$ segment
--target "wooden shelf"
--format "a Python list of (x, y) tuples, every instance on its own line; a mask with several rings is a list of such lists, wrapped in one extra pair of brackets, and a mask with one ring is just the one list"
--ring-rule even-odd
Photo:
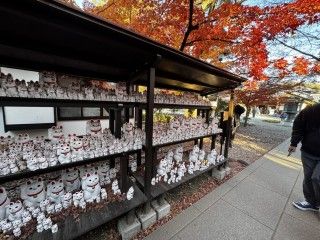
[[(213, 133), (215, 134), (211, 134), (200, 136), (187, 139), (181, 140), (165, 143), (154, 145), (152, 146), (155, 148), (159, 148), (168, 146), (182, 143), (190, 141), (192, 141), (205, 138), (211, 137), (220, 133)], [(145, 146), (142, 147), (145, 149)]]
[(0, 176), (0, 184), (6, 183), (6, 182), (18, 180), (20, 179), (33, 177), (42, 174), (44, 174), (61, 170), (65, 169), (84, 165), (101, 161), (107, 160), (113, 158), (121, 157), (121, 156), (134, 154), (139, 152), (141, 150), (131, 150), (131, 151), (120, 153), (94, 158), (82, 160), (83, 161), (72, 162), (64, 164), (58, 164), (54, 166), (43, 169), (39, 169), (34, 171), (26, 170), (11, 174)]
[(76, 239), (83, 234), (92, 230), (103, 224), (104, 224), (122, 215), (146, 202), (147, 199), (140, 189), (133, 183), (134, 189), (134, 197), (130, 201), (126, 200), (122, 202), (118, 202), (110, 203), (101, 209), (89, 211), (84, 213), (80, 214), (78, 222), (72, 216), (68, 216), (63, 222), (58, 223), (58, 229), (59, 227), (58, 233), (52, 234), (50, 230), (44, 231), (41, 233), (36, 232), (31, 236), (27, 239), (34, 240), (44, 240), (42, 239), (51, 240), (65, 240)]
[[(211, 170), (216, 167), (220, 166), (221, 165), (227, 161), (227, 159), (225, 159), (225, 160), (215, 165), (212, 165), (206, 169), (201, 171), (197, 171), (193, 173), (195, 174), (190, 174), (186, 173), (186, 175), (178, 182), (170, 184), (168, 184), (164, 182), (157, 183), (156, 185), (152, 186), (151, 190), (151, 194), (152, 198), (155, 198), (161, 195), (170, 190), (175, 188), (184, 183), (202, 174)], [(133, 175), (136, 179), (138, 184), (142, 187), (144, 187), (144, 177), (139, 175), (136, 173), (133, 174)]]
[(159, 103), (154, 103), (154, 108), (160, 108), (177, 109), (196, 109), (205, 110), (209, 110), (213, 107), (210, 106), (200, 105), (192, 105), (176, 104)]
[[(109, 107), (113, 108), (122, 107), (136, 107), (145, 108), (147, 103), (133, 102), (112, 101), (86, 100), (61, 99), (36, 98), (31, 98), (9, 97), (0, 97), (0, 106), (18, 106), (41, 107)], [(204, 109), (208, 110), (211, 109), (211, 106), (192, 105), (172, 104), (167, 104), (155, 103), (153, 108), (158, 108), (181, 109)]]
[(0, 97), (0, 105), (3, 106), (22, 106), (45, 107), (115, 107), (113, 108), (120, 107), (135, 107), (139, 106), (139, 103), (135, 102), (128, 102), (106, 101), (84, 100), (61, 99), (36, 98), (29, 98), (9, 97)]

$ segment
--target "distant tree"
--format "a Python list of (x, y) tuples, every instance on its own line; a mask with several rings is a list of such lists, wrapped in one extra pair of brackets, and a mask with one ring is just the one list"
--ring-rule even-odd
[(291, 91), (296, 88), (299, 84), (279, 84), (273, 83), (271, 84), (266, 82), (257, 87), (251, 85), (235, 91), (237, 101), (245, 105), (246, 107), (246, 114), (244, 118), (244, 126), (247, 126), (249, 116), (251, 112), (253, 107), (261, 105), (279, 105), (287, 101), (288, 99), (286, 92)]

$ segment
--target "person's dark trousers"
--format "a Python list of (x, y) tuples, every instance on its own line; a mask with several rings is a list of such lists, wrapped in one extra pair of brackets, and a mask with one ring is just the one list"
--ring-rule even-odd
[(318, 157), (302, 151), (301, 156), (303, 167), (304, 172), (303, 191), (305, 199), (307, 202), (314, 206), (320, 206), (320, 157)]

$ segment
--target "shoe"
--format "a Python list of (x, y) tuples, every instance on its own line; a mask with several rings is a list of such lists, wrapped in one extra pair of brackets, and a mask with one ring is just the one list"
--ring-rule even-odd
[(299, 209), (305, 211), (319, 211), (319, 207), (314, 206), (309, 203), (306, 201), (302, 201), (300, 202), (293, 202), (293, 206), (294, 206)]

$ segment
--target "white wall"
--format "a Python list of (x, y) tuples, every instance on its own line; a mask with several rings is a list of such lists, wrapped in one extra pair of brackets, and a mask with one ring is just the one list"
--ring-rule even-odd
[(1, 67), (0, 68), (0, 72), (4, 73), (5, 74), (11, 73), (14, 79), (18, 79), (20, 80), (24, 79), (27, 83), (28, 82), (32, 80), (35, 81), (39, 81), (39, 73), (37, 72), (24, 70), (16, 69)]
[(2, 107), (0, 107), (0, 135), (4, 135), (5, 131), (4, 133), (4, 127), (3, 114)]
[(55, 121), (55, 115), (54, 108), (52, 107), (4, 107), (3, 112), (4, 110), (6, 124), (11, 125), (32, 124), (36, 124), (49, 123), (53, 124)]

